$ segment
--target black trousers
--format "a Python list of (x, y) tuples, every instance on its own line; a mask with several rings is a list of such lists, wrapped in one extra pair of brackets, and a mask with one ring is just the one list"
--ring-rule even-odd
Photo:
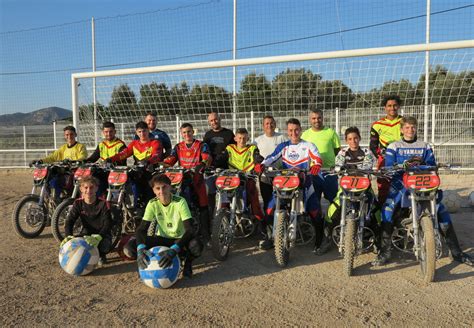
[[(201, 242), (196, 238), (192, 238), (179, 253), (178, 255), (188, 260), (192, 260), (198, 257), (202, 254), (203, 246)], [(149, 249), (158, 246), (163, 246), (170, 247), (176, 243), (176, 239), (167, 238), (159, 236), (147, 236), (145, 240), (145, 244), (147, 249)], [(136, 239), (132, 239), (123, 247), (126, 248), (133, 259), (136, 259), (137, 255), (137, 243)]]

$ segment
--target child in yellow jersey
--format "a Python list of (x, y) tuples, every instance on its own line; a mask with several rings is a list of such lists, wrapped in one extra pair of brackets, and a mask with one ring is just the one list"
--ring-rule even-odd
[[(225, 155), (226, 155), (229, 168), (236, 169), (245, 172), (253, 171), (255, 164), (261, 163), (264, 159), (261, 155), (256, 145), (253, 144), (249, 145), (247, 144), (249, 140), (248, 131), (244, 128), (238, 128), (234, 138), (236, 144), (231, 144), (226, 147)], [(248, 179), (246, 184), (247, 202), (251, 207), (253, 215), (261, 222), (264, 218), (263, 212), (260, 205), (255, 180)]]

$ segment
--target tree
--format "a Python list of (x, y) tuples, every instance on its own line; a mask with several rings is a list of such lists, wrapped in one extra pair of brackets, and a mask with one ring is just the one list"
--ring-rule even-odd
[(240, 88), (237, 98), (237, 106), (239, 112), (247, 112), (251, 111), (264, 112), (270, 112), (272, 104), (272, 88), (271, 84), (263, 74), (250, 73), (241, 81)]
[(307, 110), (311, 102), (315, 100), (314, 94), (311, 92), (316, 89), (317, 82), (321, 80), (321, 76), (303, 68), (299, 69), (288, 69), (285, 71), (278, 74), (272, 81), (272, 106), (273, 110), (289, 112), (296, 111)]
[(326, 80), (324, 81), (317, 81), (315, 89), (311, 91), (311, 101), (314, 107), (322, 110), (326, 110), (338, 108), (348, 108), (354, 99), (355, 97), (351, 89), (347, 86), (340, 80)]
[(136, 116), (138, 107), (136, 98), (134, 93), (127, 84), (123, 84), (116, 87), (114, 87), (109, 104), (109, 110), (113, 117), (132, 117)]
[(161, 83), (151, 82), (153, 83), (141, 85), (140, 90), (140, 98), (139, 105), (140, 111), (144, 114), (150, 111), (156, 111), (158, 115), (176, 115), (171, 92), (168, 88), (165, 83)]
[(203, 114), (208, 113), (211, 111), (216, 111), (221, 113), (232, 112), (232, 95), (222, 87), (208, 84), (201, 85), (197, 84), (191, 90), (187, 96), (184, 105), (181, 109), (181, 113), (185, 115), (188, 114)]
[[(91, 104), (79, 106), (79, 119), (82, 121), (88, 121), (92, 122), (94, 119), (94, 105), (92, 102)], [(97, 113), (97, 119), (100, 121), (104, 121), (110, 119), (111, 116), (109, 111), (107, 110), (109, 109), (100, 103), (96, 103)]]

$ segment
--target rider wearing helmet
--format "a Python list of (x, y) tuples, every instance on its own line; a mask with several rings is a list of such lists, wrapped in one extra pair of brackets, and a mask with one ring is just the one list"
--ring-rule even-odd
[(198, 201), (197, 207), (199, 207), (201, 231), (204, 243), (207, 244), (210, 238), (210, 231), (209, 227), (210, 221), (208, 203), (208, 198), (205, 184), (203, 174), (204, 169), (209, 166), (211, 161), (208, 144), (194, 138), (194, 131), (193, 126), (189, 123), (183, 123), (180, 129), (181, 135), (184, 140), (176, 145), (171, 152), (171, 155), (163, 161), (166, 165), (172, 166), (178, 162), (181, 167), (189, 169), (194, 168), (195, 171), (192, 177), (192, 186), (194, 193)]
[[(283, 169), (302, 170), (307, 170), (310, 175), (314, 176), (318, 174), (322, 165), (322, 161), (317, 148), (314, 144), (301, 139), (301, 123), (297, 118), (292, 118), (287, 121), (287, 131), (289, 140), (278, 145), (273, 153), (265, 158), (263, 162), (255, 166), (255, 171), (262, 174), (265, 166), (269, 166), (275, 163), (281, 158)], [(305, 195), (305, 208), (315, 224), (317, 220), (322, 220), (320, 213), (320, 206), (315, 193), (311, 178), (307, 177), (303, 182)], [(275, 200), (273, 196), (267, 209), (268, 216), (272, 214), (275, 204)], [(319, 245), (315, 245), (315, 251), (318, 249)]]
[[(171, 189), (171, 181), (165, 174), (158, 174), (151, 179), (150, 184), (156, 197), (149, 202), (146, 208), (142, 221), (136, 231), (136, 239), (133, 239), (125, 246), (132, 258), (136, 256), (138, 267), (145, 270), (149, 263), (149, 254), (148, 249), (157, 246), (165, 246), (170, 248), (158, 254), (161, 258), (159, 264), (164, 268), (168, 267), (172, 262), (174, 257), (178, 255), (184, 258), (184, 264), (183, 275), (190, 278), (192, 277), (192, 260), (200, 256), (203, 248), (201, 243), (198, 239), (193, 237), (192, 217), (185, 198), (172, 194)], [(147, 236), (150, 224), (155, 221), (157, 225), (156, 235), (151, 236)]]
[[(403, 136), (402, 140), (390, 144), (387, 149), (385, 159), (385, 167), (391, 167), (395, 165), (400, 164), (412, 166), (423, 165), (436, 166), (436, 161), (432, 149), (428, 143), (417, 139), (417, 120), (413, 117), (404, 117), (401, 121), (401, 131)], [(374, 267), (383, 265), (389, 261), (391, 257), (391, 238), (393, 231), (393, 214), (395, 210), (400, 204), (406, 192), (405, 188), (402, 181), (402, 173), (399, 173), (392, 178), (390, 190), (388, 196), (382, 209), (381, 238), (381, 249), (377, 257), (373, 262)], [(444, 236), (448, 247), (454, 260), (469, 265), (473, 265), (473, 259), (461, 250), (457, 238), (450, 216), (444, 205), (437, 198), (438, 206), (438, 215), (440, 231)]]

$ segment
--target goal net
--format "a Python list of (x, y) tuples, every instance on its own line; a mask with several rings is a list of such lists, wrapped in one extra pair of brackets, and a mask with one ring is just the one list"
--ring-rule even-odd
[(119, 136), (127, 143), (133, 136), (135, 123), (143, 119), (147, 112), (154, 111), (158, 116), (158, 127), (168, 133), (173, 144), (179, 141), (179, 126), (186, 121), (192, 123), (199, 139), (208, 130), (207, 114), (214, 111), (221, 115), (223, 126), (233, 129), (243, 127), (248, 128), (252, 138), (262, 134), (262, 119), (268, 113), (275, 117), (278, 129), (285, 130), (285, 120), (293, 116), (301, 120), (304, 129), (308, 128), (308, 111), (311, 106), (324, 111), (325, 125), (334, 128), (341, 137), (348, 126), (357, 126), (362, 131), (362, 143), (367, 144), (371, 122), (385, 115), (380, 103), (385, 95), (396, 94), (402, 98), (402, 114), (416, 116), (419, 121), (419, 136), (437, 146), (437, 155), (440, 161), (460, 164), (468, 166), (472, 164), (474, 112), (474, 73), (472, 40), (448, 43), (431, 44), (428, 91), (428, 101), (425, 103), (425, 52), (420, 50), (424, 45), (342, 51), (331, 53), (307, 54), (228, 61), (73, 74), (73, 105), (75, 123), (79, 130), (80, 140), (92, 148), (100, 139), (100, 126), (103, 121), (111, 120), (116, 123)]

